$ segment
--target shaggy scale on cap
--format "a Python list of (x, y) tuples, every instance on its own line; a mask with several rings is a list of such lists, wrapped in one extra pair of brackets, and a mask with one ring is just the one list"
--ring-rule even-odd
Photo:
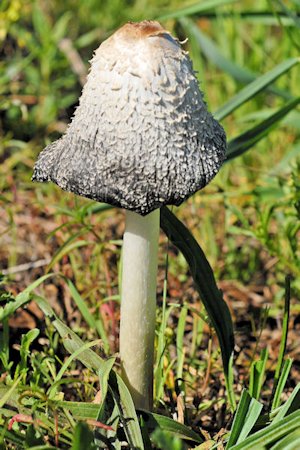
[(91, 69), (74, 116), (64, 136), (44, 149), (40, 154), (34, 169), (33, 181), (53, 181), (64, 190), (146, 215), (155, 209), (168, 204), (178, 205), (198, 190), (204, 187), (217, 173), (225, 157), (226, 137), (223, 129), (207, 110), (188, 56), (181, 48), (179, 44), (158, 22), (144, 21), (140, 23), (127, 23), (99, 46), (91, 62)]

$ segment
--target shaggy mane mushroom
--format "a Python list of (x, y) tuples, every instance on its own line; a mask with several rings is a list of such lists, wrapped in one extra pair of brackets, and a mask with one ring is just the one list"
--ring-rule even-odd
[(164, 205), (178, 205), (208, 183), (217, 173), (225, 157), (226, 137), (223, 129), (207, 110), (193, 70), (191, 61), (176, 39), (156, 21), (144, 21), (139, 23), (127, 23), (99, 46), (91, 62), (91, 68), (76, 111), (66, 132), (59, 140), (47, 146), (40, 154), (34, 169), (33, 181), (52, 181), (64, 190), (125, 209), (126, 222), (123, 249), (123, 263), (121, 295), (120, 352), (123, 375), (137, 408), (151, 409), (152, 403), (153, 365), (156, 295), (156, 281), (160, 207)]

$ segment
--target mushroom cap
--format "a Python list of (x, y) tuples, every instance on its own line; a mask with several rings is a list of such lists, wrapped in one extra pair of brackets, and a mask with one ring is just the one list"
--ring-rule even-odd
[(169, 204), (178, 205), (209, 182), (217, 173), (225, 157), (226, 139), (224, 130), (208, 111), (192, 67), (192, 62), (180, 45), (157, 21), (145, 21), (138, 23), (127, 23), (101, 44), (92, 58), (90, 71), (75, 113), (66, 132), (60, 139), (49, 145), (41, 152), (34, 168), (33, 181), (52, 181), (65, 190), (99, 201), (109, 203), (145, 215), (157, 208)]

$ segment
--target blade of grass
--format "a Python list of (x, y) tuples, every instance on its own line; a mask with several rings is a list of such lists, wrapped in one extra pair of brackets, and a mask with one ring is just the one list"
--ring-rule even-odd
[(294, 389), (292, 393), (288, 399), (280, 409), (276, 416), (271, 423), (275, 424), (281, 420), (286, 416), (294, 412), (295, 408), (295, 402), (297, 405), (299, 409), (300, 393), (300, 384), (298, 384)]
[(141, 431), (139, 422), (133, 402), (129, 391), (127, 387), (123, 381), (120, 376), (111, 371), (109, 379), (109, 389), (112, 396), (119, 411), (120, 420), (123, 426), (128, 442), (130, 448), (136, 448), (142, 450), (144, 450), (144, 445)]
[(248, 435), (251, 431), (257, 420), (261, 412), (263, 405), (256, 400), (251, 397), (248, 391), (244, 389), (234, 417), (229, 439), (226, 448), (226, 450), (230, 449), (233, 445), (243, 441)]
[[(216, 44), (204, 33), (200, 29), (192, 20), (186, 18), (182, 18), (178, 21), (188, 35), (193, 35), (194, 39), (198, 42), (199, 50), (205, 55), (207, 59), (217, 67), (232, 77), (239, 82), (244, 83), (249, 83), (256, 80), (259, 75), (246, 68), (240, 66), (223, 55)], [(268, 86), (267, 91), (284, 98), (290, 100), (294, 97), (288, 92), (284, 91), (272, 86)]]
[(270, 448), (270, 450), (295, 450), (300, 448), (300, 429), (298, 429), (291, 433), (280, 441)]
[[(135, 410), (134, 405), (128, 390), (120, 376), (113, 373), (112, 371), (109, 381), (110, 391), (118, 407), (121, 419), (127, 439), (132, 448), (138, 448), (143, 450), (143, 444), (141, 432), (138, 419)], [(35, 300), (46, 316), (48, 316), (61, 337), (64, 345), (67, 350), (71, 355), (76, 352), (76, 358), (84, 364), (85, 366), (98, 372), (104, 370), (104, 362), (95, 352), (88, 348), (83, 348), (85, 345), (83, 341), (67, 326), (60, 320), (57, 317), (52, 309), (42, 297), (35, 296)]]
[(268, 351), (265, 347), (261, 352), (259, 360), (252, 362), (251, 366), (249, 388), (249, 393), (253, 398), (258, 399), (260, 395), (261, 390), (265, 376), (267, 359), (268, 359)]
[(103, 350), (104, 348), (105, 353), (109, 353), (109, 344), (107, 336), (103, 327), (100, 321), (95, 319), (93, 315), (90, 312), (85, 301), (84, 301), (74, 285), (70, 279), (64, 278), (69, 288), (71, 294), (78, 308), (86, 322), (90, 328), (96, 330), (99, 336), (102, 340)]
[(278, 441), (281, 438), (299, 428), (300, 415), (300, 411), (297, 411), (286, 417), (277, 422), (270, 425), (255, 433), (242, 442), (238, 444), (231, 447), (231, 450), (265, 450), (268, 445)]
[(257, 399), (252, 398), (249, 406), (247, 414), (245, 418), (245, 421), (239, 435), (236, 443), (238, 444), (246, 439), (255, 425), (260, 415), (263, 408), (263, 404), (262, 404), (256, 400)]
[(291, 299), (290, 284), (291, 280), (290, 276), (286, 276), (285, 281), (285, 293), (284, 312), (282, 328), (282, 332), (279, 353), (275, 371), (273, 388), (270, 402), (272, 401), (271, 411), (279, 406), (281, 392), (279, 389), (277, 393), (277, 386), (279, 381), (280, 373), (282, 368), (285, 351), (286, 349), (288, 333), (288, 329), (290, 313), (290, 297)]
[(196, 4), (173, 11), (169, 13), (166, 13), (157, 17), (157, 20), (162, 20), (175, 19), (187, 16), (201, 13), (212, 10), (219, 7), (237, 2), (237, 0), (205, 0), (207, 1), (197, 2)]
[[(252, 11), (244, 10), (238, 12), (238, 17), (243, 23), (247, 22), (252, 23), (260, 23), (266, 26), (274, 25), (286, 27), (294, 25), (294, 20), (286, 15), (285, 13), (279, 12), (276, 14), (277, 18), (275, 17), (274, 13), (267, 11)], [(218, 11), (215, 12), (211, 11), (206, 12), (204, 11), (199, 13), (195, 12), (193, 15), (193, 19), (200, 17), (205, 18), (212, 20), (218, 19), (220, 15)], [(227, 10), (222, 11), (222, 18), (236, 20), (237, 18), (237, 10), (232, 8), (232, 12)], [(279, 22), (278, 17), (280, 17), (280, 25)]]
[(250, 129), (233, 139), (229, 141), (227, 151), (227, 161), (241, 155), (253, 146), (268, 134), (275, 125), (284, 117), (300, 103), (300, 97), (297, 98), (289, 102), (283, 107), (266, 119), (257, 125)]
[(200, 246), (190, 232), (180, 220), (165, 207), (161, 208), (161, 227), (170, 240), (183, 254), (189, 265), (192, 276), (210, 319), (216, 331), (220, 343), (225, 375), (227, 378), (230, 359), (234, 347), (233, 326), (229, 310), (216, 284), (213, 272)]
[(255, 80), (249, 84), (235, 95), (226, 103), (214, 113), (214, 117), (219, 121), (223, 119), (239, 107), (263, 90), (277, 79), (288, 71), (293, 67), (300, 62), (300, 58), (291, 58), (287, 60), (282, 62), (268, 72), (260, 76)]
[[(34, 296), (34, 300), (43, 312), (49, 318), (61, 337), (64, 345), (67, 351), (71, 354), (76, 351), (80, 349), (85, 343), (66, 325), (58, 318), (48, 303), (43, 298), (38, 296)], [(102, 358), (90, 349), (86, 349), (81, 352), (79, 360), (87, 367), (91, 369), (98, 370), (102, 370), (103, 364)]]
[(105, 441), (113, 440), (116, 447), (117, 445), (117, 431), (119, 420), (119, 412), (116, 404), (111, 404), (113, 403), (112, 398), (109, 391), (109, 381), (111, 373), (116, 358), (111, 358), (104, 362), (103, 370), (98, 373), (100, 383), (101, 399), (101, 403), (97, 418), (97, 420), (110, 426), (114, 429), (110, 430), (99, 429), (96, 438), (99, 445), (99, 441)]
[[(99, 338), (98, 340), (93, 341), (84, 343), (81, 347), (77, 348), (66, 360), (59, 371), (54, 380), (52, 385), (51, 386), (48, 391), (48, 395), (50, 398), (54, 396), (56, 392), (57, 384), (61, 379), (69, 366), (74, 359), (78, 359), (80, 360), (79, 356), (88, 349), (97, 345), (102, 342)], [(104, 362), (103, 365), (104, 367)]]
[(294, 359), (288, 358), (284, 361), (284, 362), (280, 375), (278, 382), (277, 380), (277, 385), (273, 399), (271, 411), (273, 411), (280, 406), (280, 398), (282, 394), (289, 374), (292, 366), (293, 360)]
[(47, 268), (47, 272), (48, 272), (52, 269), (56, 262), (58, 262), (64, 255), (68, 255), (74, 249), (89, 245), (94, 245), (93, 241), (80, 240), (76, 240), (79, 235), (83, 234), (84, 230), (81, 230), (81, 231), (71, 236), (57, 251), (54, 255), (49, 264)]
[(0, 320), (2, 321), (10, 317), (19, 307), (23, 306), (31, 300), (30, 293), (46, 280), (50, 277), (54, 275), (52, 274), (48, 274), (43, 276), (36, 280), (32, 283), (19, 294), (16, 297), (14, 301), (11, 301), (6, 304), (3, 308), (0, 308)]
[[(186, 321), (187, 315), (187, 307), (184, 305), (181, 310), (178, 322), (177, 330), (176, 335), (176, 341), (177, 363), (177, 376), (178, 380), (183, 378), (183, 373), (184, 355), (185, 357), (184, 350), (184, 345), (183, 340)], [(181, 381), (179, 382), (180, 390), (183, 386), (183, 383)]]
[[(154, 379), (155, 387), (154, 391), (155, 395), (155, 400), (158, 401), (162, 398), (164, 390), (164, 385), (166, 376), (169, 369), (166, 369), (164, 363), (165, 363), (164, 354), (165, 356), (166, 345), (165, 332), (167, 324), (168, 319), (172, 310), (173, 310), (174, 306), (170, 306), (170, 307), (166, 309), (166, 282), (165, 284), (163, 298), (163, 307), (161, 323), (158, 333), (157, 345), (156, 358), (156, 362), (154, 372)], [(175, 364), (172, 360), (169, 366)]]

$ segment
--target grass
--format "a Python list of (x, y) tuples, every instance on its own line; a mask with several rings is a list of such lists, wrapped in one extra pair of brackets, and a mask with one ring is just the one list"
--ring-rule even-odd
[[(164, 449), (205, 448), (285, 448), (290, 445), (298, 446), (299, 399), (298, 346), (299, 246), (300, 190), (298, 81), (299, 77), (299, 6), (297, 0), (264, 2), (205, 1), (197, 3), (173, 1), (102, 1), (100, 9), (96, 1), (37, 2), (13, 0), (0, 5), (0, 132), (0, 208), (0, 265), (5, 276), (1, 278), (0, 381), (0, 447), (5, 448), (80, 448), (80, 442), (86, 442), (86, 448), (160, 448)], [(190, 53), (209, 107), (225, 127), (229, 141), (228, 160), (213, 183), (177, 209), (163, 215), (159, 262), (154, 413), (136, 412), (126, 388), (118, 374), (119, 266), (123, 229), (121, 212), (60, 191), (53, 185), (36, 185), (30, 182), (33, 164), (41, 148), (61, 135), (75, 109), (89, 60), (94, 49), (124, 21), (157, 18), (181, 39), (190, 38), (184, 46)], [(235, 353), (232, 361), (231, 321), (225, 304), (231, 312), (235, 335)], [(70, 52), (70, 48), (78, 52), (79, 70)], [(92, 402), (101, 391), (101, 402)]]

